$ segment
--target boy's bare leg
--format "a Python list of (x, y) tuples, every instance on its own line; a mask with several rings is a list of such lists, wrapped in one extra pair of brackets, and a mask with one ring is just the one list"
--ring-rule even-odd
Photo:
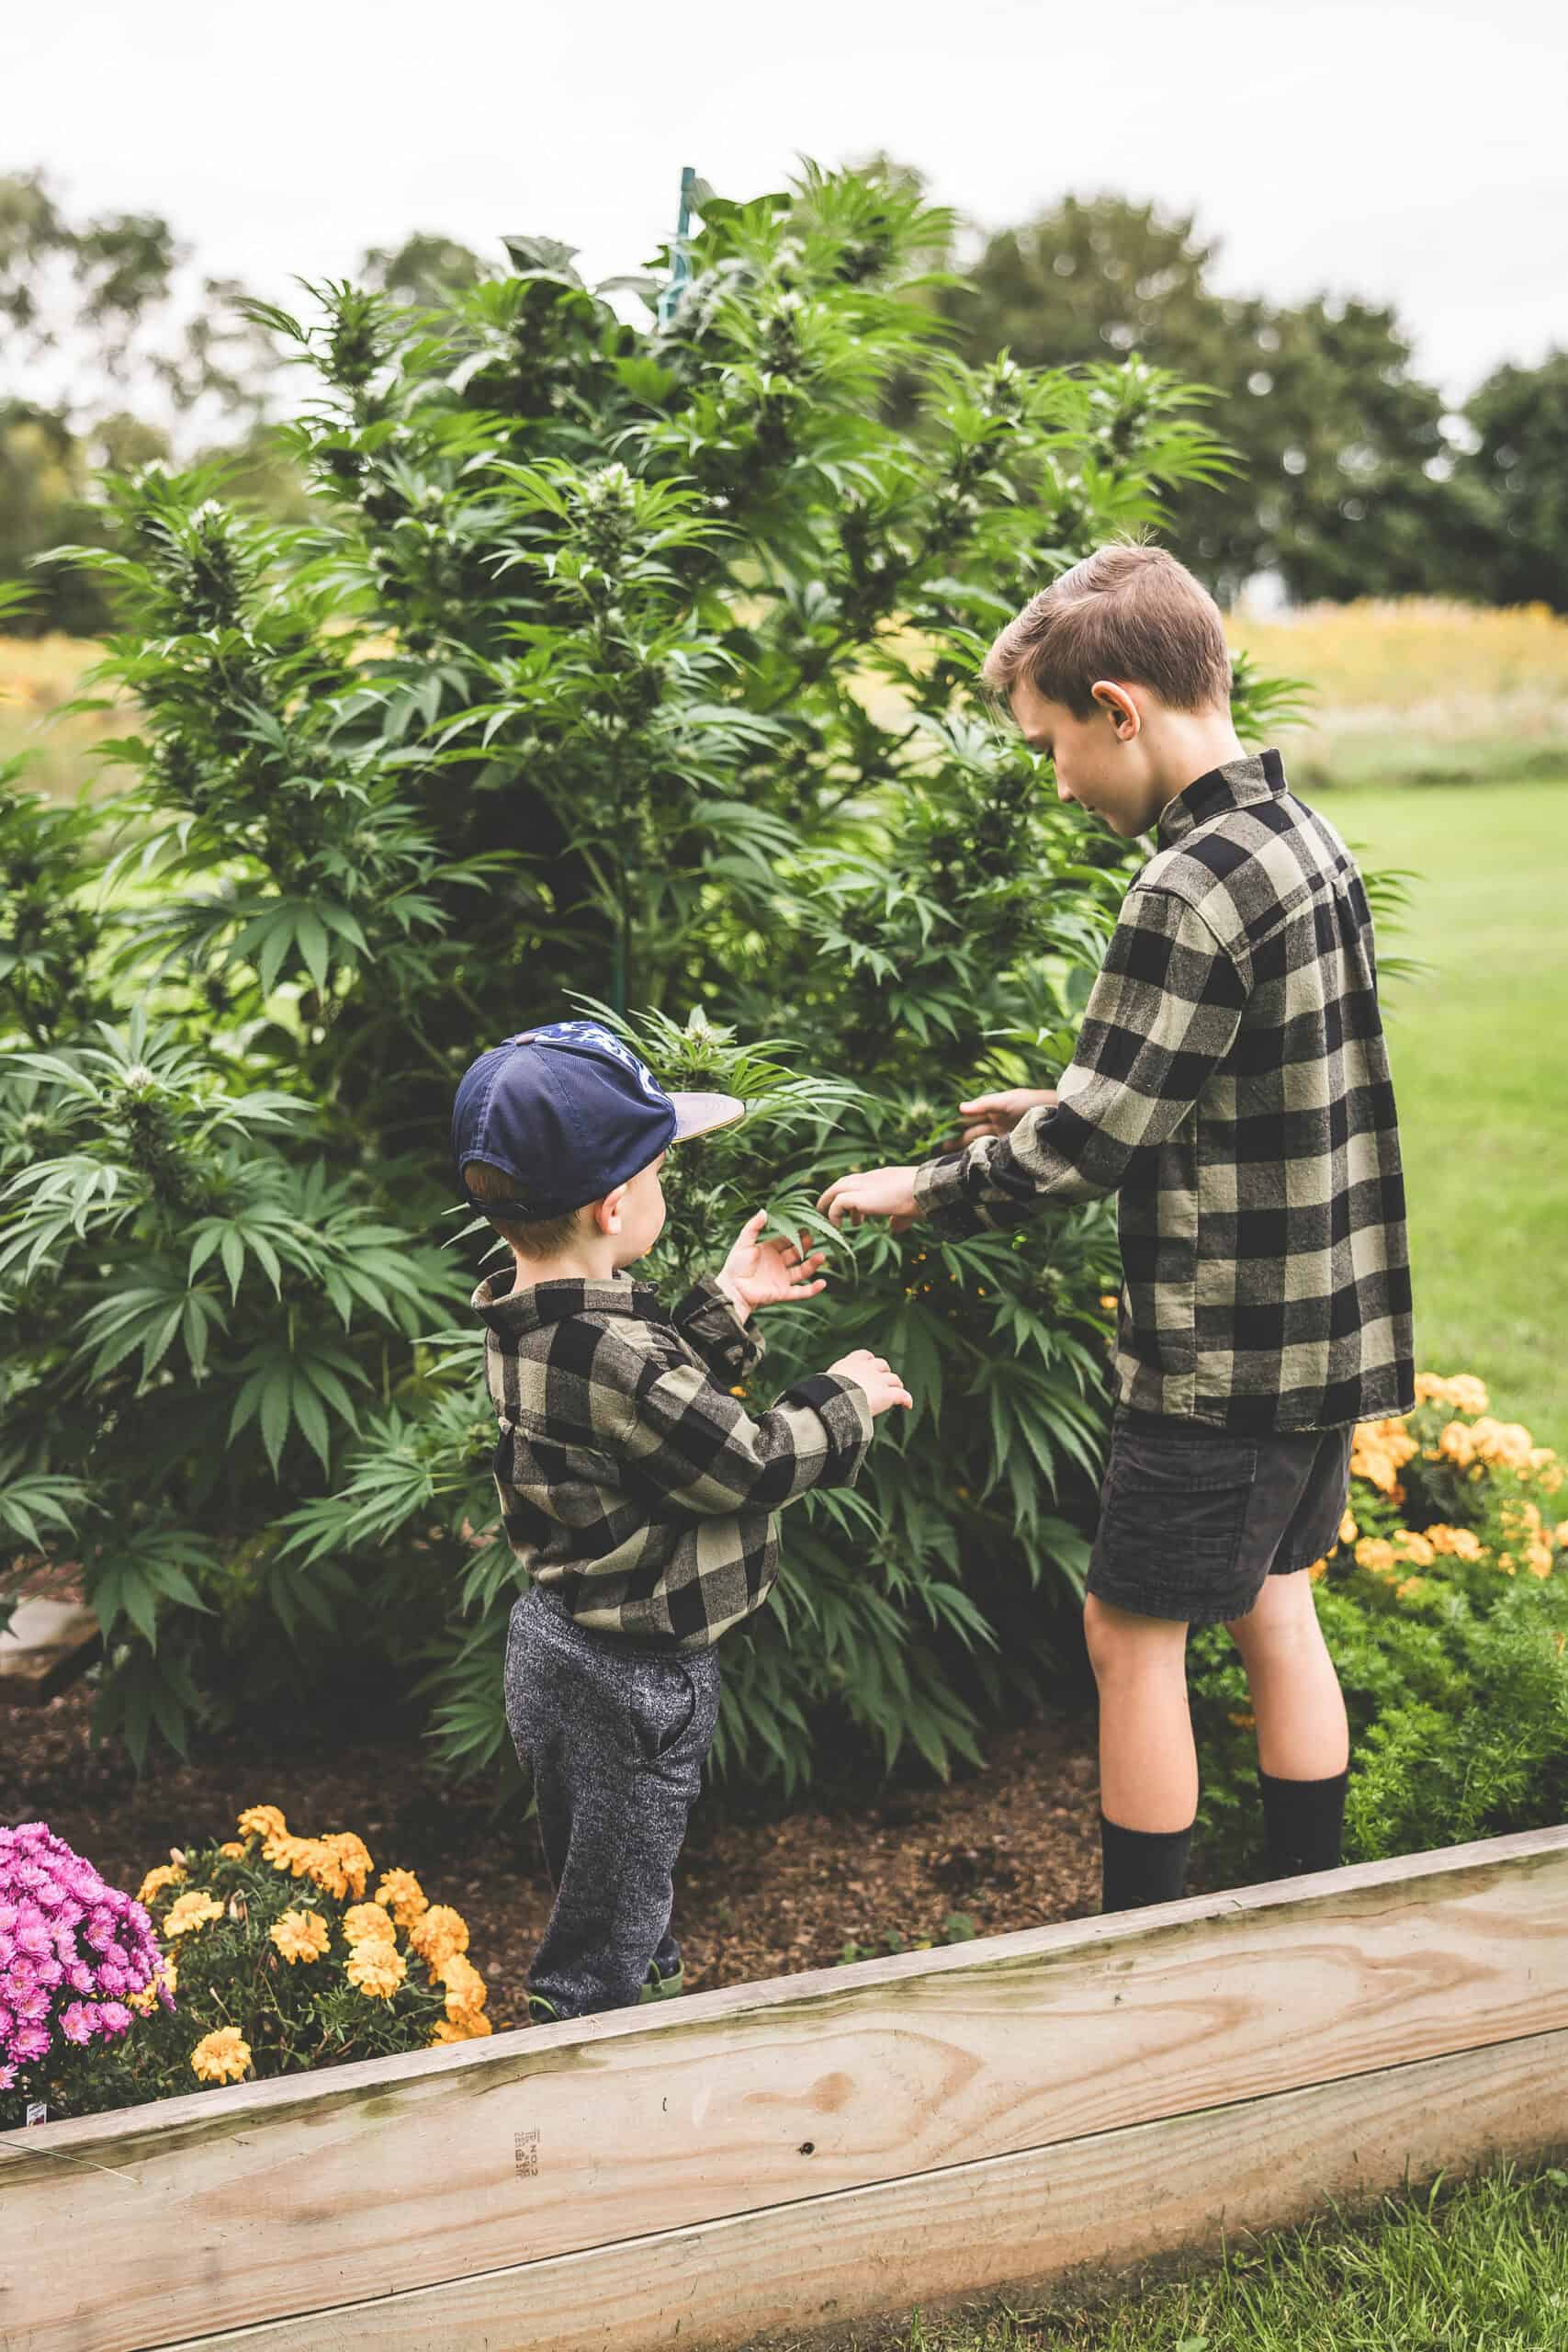
[(1102, 1911), (1111, 1913), (1178, 1899), (1183, 1894), (1196, 1804), (1197, 1771), (1185, 1678), (1186, 1624), (1137, 1615), (1089, 1596), (1085, 1608), (1086, 1637), (1100, 1691), (1100, 1823)]
[(1259, 1785), (1266, 1827), (1269, 1875), (1279, 1879), (1334, 1868), (1340, 1862), (1348, 1758), (1348, 1726), (1342, 1691), (1318, 1623), (1311, 1579), (1301, 1572), (1269, 1577), (1252, 1611), (1227, 1625), (1241, 1653), (1253, 1701), (1259, 1752)]
[(1242, 1657), (1252, 1699), (1261, 1770), (1275, 1779), (1312, 1782), (1342, 1773), (1348, 1766), (1348, 1738), (1346, 1711), (1337, 1676), (1319, 1627), (1311, 1579), (1303, 1573), (1268, 1577), (1256, 1605), (1247, 1615), (1226, 1623)]

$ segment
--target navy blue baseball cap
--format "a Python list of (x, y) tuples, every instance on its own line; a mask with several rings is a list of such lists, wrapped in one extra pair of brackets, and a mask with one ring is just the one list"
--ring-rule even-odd
[[(483, 1216), (536, 1223), (559, 1216), (603, 1196), (649, 1165), (671, 1143), (728, 1125), (744, 1117), (744, 1102), (722, 1093), (667, 1092), (625, 1042), (597, 1022), (570, 1019), (516, 1034), (479, 1056), (467, 1069), (457, 1088), (452, 1124), (452, 1151), (465, 1201)], [(513, 1181), (514, 1197), (481, 1201), (468, 1190), (465, 1170), (476, 1159), (496, 1167)]]

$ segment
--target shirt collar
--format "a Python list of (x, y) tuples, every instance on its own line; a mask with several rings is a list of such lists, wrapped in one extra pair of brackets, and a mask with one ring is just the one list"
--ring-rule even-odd
[(481, 1282), (472, 1295), (471, 1306), (490, 1329), (502, 1338), (516, 1339), (527, 1332), (581, 1313), (610, 1314), (645, 1320), (670, 1320), (654, 1285), (623, 1277), (594, 1281), (576, 1278), (518, 1285), (514, 1272), (503, 1269)]
[(1269, 749), (1231, 761), (1201, 775), (1164, 806), (1157, 820), (1156, 837), (1160, 848), (1170, 847), (1200, 825), (1230, 809), (1265, 802), (1288, 789), (1280, 752)]

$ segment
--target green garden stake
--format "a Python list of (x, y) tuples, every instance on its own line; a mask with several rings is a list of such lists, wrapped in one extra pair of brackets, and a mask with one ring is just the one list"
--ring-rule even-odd
[(691, 275), (688, 242), (692, 207), (695, 186), (695, 167), (684, 166), (682, 173), (678, 222), (670, 282), (660, 297), (658, 314), (660, 326), (668, 326), (677, 306), (681, 289)]

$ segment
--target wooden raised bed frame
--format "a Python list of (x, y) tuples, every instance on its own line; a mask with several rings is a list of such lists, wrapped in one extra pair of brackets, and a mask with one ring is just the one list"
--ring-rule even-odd
[(690, 2352), (1111, 2268), (1303, 2217), (1331, 2196), (1356, 2202), (1435, 2173), (1568, 2147), (1568, 1827), (723, 1991), (462, 2046), (203, 2094), (0, 2136), (0, 2341), (8, 2352), (138, 2352), (177, 2344), (255, 2352)]

